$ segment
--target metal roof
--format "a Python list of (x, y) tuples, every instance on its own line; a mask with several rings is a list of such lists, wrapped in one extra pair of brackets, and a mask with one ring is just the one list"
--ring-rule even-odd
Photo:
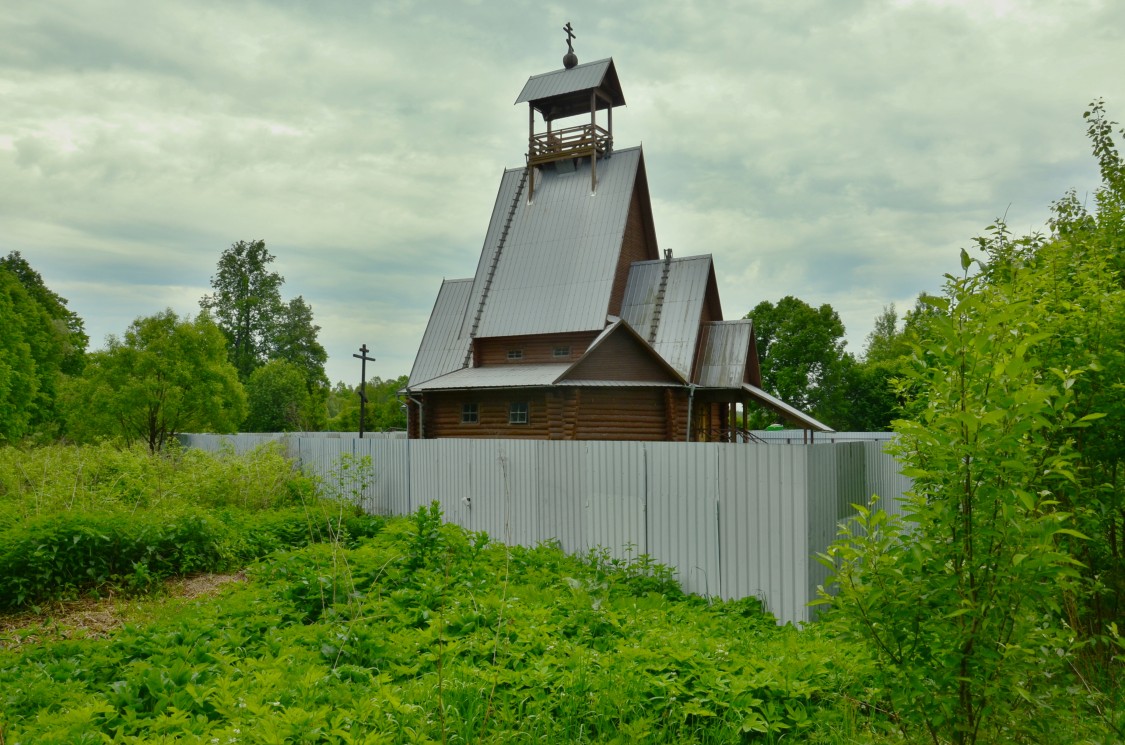
[(826, 432), (834, 432), (834, 430), (810, 416), (761, 389), (749, 384), (743, 384), (742, 388), (755, 399), (781, 415), (790, 421), (802, 424), (803, 428)]
[[(657, 325), (652, 347), (686, 379), (691, 375), (708, 281), (712, 274), (712, 260), (710, 255), (637, 262), (631, 266), (620, 315), (646, 340), (652, 338), (653, 324)], [(666, 268), (668, 274), (662, 298), (660, 294), (660, 285)]]
[[(568, 174), (545, 168), (537, 177), (533, 203), (527, 204), (526, 193), (517, 193), (523, 168), (504, 172), (467, 307), (476, 310), (488, 281), (489, 269), (498, 250), (506, 219), (515, 202), (515, 210), (486, 298), (477, 337), (488, 337), (603, 330), (637, 174), (643, 160), (640, 147), (615, 151), (612, 157), (597, 161), (598, 184), (595, 194), (590, 191), (590, 160), (575, 160), (576, 170)], [(460, 335), (469, 337), (474, 319), (467, 314)]]
[(750, 346), (754, 341), (752, 320), (747, 319), (729, 321), (713, 322), (706, 325), (706, 334), (702, 356), (698, 383), (701, 387), (720, 388), (739, 388), (745, 383)]
[(473, 279), (452, 280), (444, 280), (440, 289), (408, 381), (409, 387), (461, 368), (464, 364), (470, 341), (467, 337), (460, 334), (473, 284)]
[(566, 363), (544, 363), (540, 364), (526, 364), (496, 365), (464, 368), (412, 387), (412, 391), (456, 390), (488, 388), (539, 387), (549, 387), (570, 365)]
[(598, 110), (626, 105), (612, 58), (608, 58), (579, 65), (571, 69), (562, 69), (530, 77), (514, 103), (528, 102), (548, 120), (559, 119), (589, 111), (589, 90), (599, 89), (609, 97), (608, 101), (601, 97), (596, 98)]
[[(616, 318), (589, 346), (581, 358), (572, 363), (558, 381), (561, 384), (579, 383), (577, 379), (561, 380), (573, 370), (577, 369), (587, 360), (600, 354), (599, 347), (608, 339), (615, 334), (626, 334), (633, 338), (637, 344), (653, 357), (653, 361), (664, 368), (667, 373), (682, 385), (688, 385), (687, 376), (683, 375), (655, 352), (649, 344), (628, 322), (621, 318)], [(607, 380), (598, 382), (608, 385), (617, 384), (617, 381)], [(667, 385), (668, 381), (646, 381), (646, 383), (657, 382), (662, 385)]]

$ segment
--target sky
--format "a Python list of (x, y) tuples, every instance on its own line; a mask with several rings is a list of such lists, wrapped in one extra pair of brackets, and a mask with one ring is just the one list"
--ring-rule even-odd
[(1016, 235), (1045, 230), (1050, 204), (1071, 189), (1088, 200), (1100, 182), (1081, 118), (1090, 101), (1103, 97), (1110, 119), (1125, 120), (1125, 3), (1118, 0), (731, 0), (343, 1), (166, 0), (144, 3), (104, 0), (4, 0), (0, 9), (0, 254), (18, 250), (84, 321), (94, 350), (136, 318), (166, 309), (195, 316), (223, 251), (239, 240), (264, 239), (284, 280), (283, 300), (300, 295), (312, 306), (331, 379), (359, 383), (358, 347), (370, 348), (369, 378), (408, 374), (442, 279), (473, 276), (503, 169), (524, 164), (528, 112), (513, 103), (529, 76), (559, 69), (567, 47), (562, 26), (572, 22), (580, 63), (613, 57), (627, 104), (613, 115), (617, 147), (643, 145), (659, 246), (680, 255), (713, 254), (725, 318), (740, 318), (761, 301), (793, 295), (813, 305), (830, 304), (846, 324), (848, 350), (859, 355), (876, 316), (891, 302), (902, 312), (958, 268), (958, 253), (1003, 215)]

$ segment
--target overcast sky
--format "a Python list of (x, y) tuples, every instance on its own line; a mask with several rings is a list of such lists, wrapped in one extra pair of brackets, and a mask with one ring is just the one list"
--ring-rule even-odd
[(0, 17), (0, 253), (18, 250), (85, 321), (94, 349), (133, 320), (168, 307), (194, 316), (223, 250), (238, 240), (264, 239), (286, 281), (282, 297), (303, 296), (313, 308), (332, 379), (358, 383), (359, 365), (350, 355), (366, 343), (378, 360), (367, 372), (386, 378), (408, 373), (442, 279), (473, 275), (502, 170), (524, 163), (527, 109), (512, 104), (529, 76), (558, 69), (566, 49), (563, 24), (572, 22), (581, 63), (613, 56), (628, 105), (613, 116), (617, 146), (644, 145), (659, 245), (680, 256), (713, 253), (725, 318), (740, 318), (759, 302), (791, 295), (838, 310), (857, 355), (881, 307), (893, 301), (903, 311), (957, 266), (957, 252), (1003, 213), (1016, 234), (1044, 229), (1050, 203), (1073, 187), (1083, 198), (1099, 183), (1081, 115), (1093, 98), (1103, 97), (1112, 119), (1125, 122), (1125, 3), (1118, 0), (886, 0), (485, 2), (386, 0), (375, 2), (134, 2), (3, 0)]

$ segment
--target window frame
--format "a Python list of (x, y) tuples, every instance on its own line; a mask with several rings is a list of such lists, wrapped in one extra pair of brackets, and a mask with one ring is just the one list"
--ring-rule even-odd
[(480, 423), (480, 418), (479, 403), (475, 402), (463, 402), (462, 404), (460, 425), (476, 425)]
[(523, 401), (517, 401), (509, 402), (509, 417), (508, 421), (509, 425), (528, 425), (530, 422), (530, 409), (529, 402), (525, 400)]
[(509, 349), (507, 352), (507, 361), (517, 361), (522, 360), (524, 356), (522, 348), (520, 349)]
[(568, 345), (562, 345), (553, 347), (553, 357), (557, 359), (565, 358), (568, 359), (571, 357), (571, 347)]

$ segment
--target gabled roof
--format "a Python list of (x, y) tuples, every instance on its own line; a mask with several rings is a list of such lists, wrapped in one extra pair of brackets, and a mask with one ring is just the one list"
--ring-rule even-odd
[[(686, 385), (688, 380), (670, 365), (623, 319), (617, 319), (594, 340), (580, 359), (574, 362), (555, 382), (562, 384), (578, 382), (607, 381), (660, 383), (675, 385)], [(620, 364), (622, 358), (627, 358), (631, 363), (624, 366)]]
[(646, 340), (652, 339), (652, 347), (685, 378), (690, 378), (695, 357), (703, 309), (709, 287), (716, 285), (711, 255), (636, 262), (631, 267), (622, 305), (621, 316)]
[(530, 77), (514, 103), (528, 102), (548, 121), (589, 112), (590, 100), (589, 92), (593, 89), (600, 90), (606, 97), (597, 96), (597, 110), (626, 105), (612, 57), (579, 65), (571, 69), (563, 69)]
[[(669, 365), (623, 320), (617, 318), (591, 344), (580, 358), (572, 363), (528, 363), (493, 365), (456, 369), (431, 379), (407, 384), (411, 392), (497, 388), (523, 388), (561, 386), (617, 386), (622, 387), (683, 386), (688, 382)], [(629, 349), (632, 364), (623, 367), (619, 365), (622, 348)]]
[(736, 389), (753, 380), (755, 371), (748, 371), (749, 366), (757, 362), (754, 348), (755, 340), (752, 321), (748, 319), (707, 323), (703, 328), (704, 337), (697, 383), (700, 387)]
[(444, 280), (440, 289), (408, 381), (409, 387), (463, 367), (469, 348), (469, 339), (460, 333), (473, 283), (472, 279)]
[(643, 174), (643, 157), (639, 147), (619, 150), (597, 163), (597, 193), (590, 193), (589, 159), (575, 160), (576, 171), (561, 174), (547, 167), (537, 177), (533, 203), (527, 202), (523, 168), (508, 170), (503, 175), (460, 334), (469, 338), (482, 295), (486, 295), (476, 337), (490, 337), (603, 330), (634, 189)]

